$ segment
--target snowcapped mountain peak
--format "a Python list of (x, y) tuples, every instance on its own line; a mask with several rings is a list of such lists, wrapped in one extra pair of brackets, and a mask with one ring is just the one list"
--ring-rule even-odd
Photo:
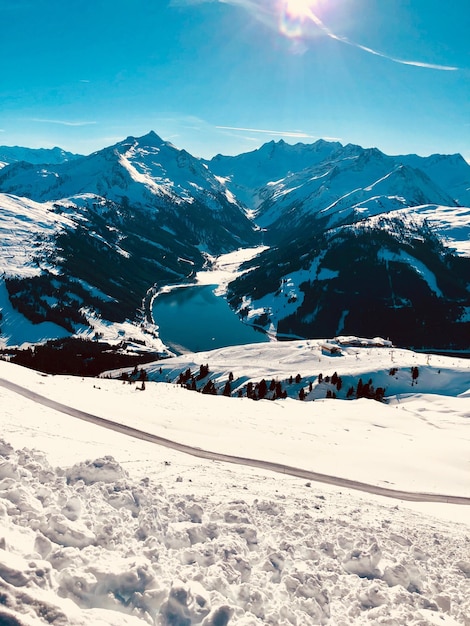
[(148, 133), (138, 138), (139, 143), (144, 144), (150, 145), (155, 144), (159, 144), (166, 143), (154, 130), (150, 130)]
[(352, 145), (336, 151), (331, 157), (268, 185), (259, 192), (260, 202), (257, 213), (257, 220), (262, 227), (276, 230), (282, 238), (284, 232), (290, 232), (295, 224), (300, 229), (305, 228), (305, 219), (326, 218), (330, 227), (344, 220), (348, 221), (352, 215), (369, 215), (386, 212), (406, 207), (434, 204), (452, 206), (456, 204), (451, 195), (437, 184), (423, 171), (409, 164), (398, 161), (375, 148), (364, 149)]
[(229, 180), (228, 186), (232, 192), (251, 208), (257, 208), (263, 199), (263, 188), (290, 175), (312, 167), (324, 161), (329, 161), (341, 147), (339, 143), (319, 140), (312, 144), (297, 143), (289, 144), (282, 140), (277, 141), (271, 140), (256, 150), (233, 157), (218, 155), (207, 163), (212, 172), (219, 176)]
[(450, 155), (434, 154), (427, 157), (422, 157), (414, 154), (392, 157), (396, 162), (418, 169), (424, 173), (436, 184), (443, 189), (461, 206), (470, 206), (470, 165), (459, 153)]
[(385, 164), (390, 165), (391, 159), (379, 150), (376, 148), (367, 148), (361, 150), (358, 155), (356, 159), (355, 164), (356, 169), (359, 169), (374, 166), (372, 165), (377, 165), (381, 166)]
[(172, 144), (164, 140), (152, 130), (148, 133), (140, 137), (130, 136), (112, 146), (103, 149), (97, 152), (107, 151), (111, 150), (119, 154), (124, 154), (131, 150), (136, 153), (157, 152), (163, 148), (166, 147), (177, 150)]
[(364, 153), (368, 155), (372, 158), (384, 159), (388, 159), (390, 158), (377, 148), (373, 147), (374, 148), (368, 148), (364, 150)]
[(130, 136), (118, 143), (81, 158), (45, 169), (25, 163), (7, 167), (1, 171), (0, 182), (3, 191), (32, 198), (36, 200), (59, 200), (76, 196), (86, 192), (119, 202), (125, 197), (131, 204), (143, 206), (148, 205), (160, 205), (162, 198), (172, 198), (172, 202), (193, 202), (197, 198), (214, 208), (221, 202), (237, 203), (220, 180), (208, 170), (204, 163), (184, 150), (180, 150), (157, 135), (153, 130), (141, 137)]

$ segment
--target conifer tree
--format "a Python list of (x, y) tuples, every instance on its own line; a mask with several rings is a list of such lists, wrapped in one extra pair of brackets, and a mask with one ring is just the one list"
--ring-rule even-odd
[(262, 379), (259, 384), (258, 391), (258, 395), (259, 399), (263, 399), (266, 395), (267, 391), (267, 385), (265, 379)]

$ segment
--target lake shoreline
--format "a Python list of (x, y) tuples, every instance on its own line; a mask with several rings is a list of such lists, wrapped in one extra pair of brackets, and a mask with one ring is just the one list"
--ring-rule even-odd
[(164, 286), (153, 298), (151, 304), (151, 312), (154, 324), (158, 327), (161, 341), (173, 351), (182, 352), (198, 352), (232, 345), (252, 343), (260, 343), (270, 341), (269, 336), (261, 330), (251, 325), (246, 325), (230, 307), (226, 299), (221, 295), (215, 293), (219, 286), (218, 284), (193, 284)]

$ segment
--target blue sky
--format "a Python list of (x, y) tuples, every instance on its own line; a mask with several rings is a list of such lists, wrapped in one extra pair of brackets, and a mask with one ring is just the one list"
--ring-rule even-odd
[(254, 149), (270, 139), (311, 142), (321, 137), (377, 147), (388, 153), (461, 153), (470, 160), (470, 4), (468, 0), (223, 0), (43, 0), (0, 0), (3, 27), (0, 42), (0, 145), (55, 146), (86, 154), (132, 135), (142, 135), (152, 129), (167, 140), (197, 156), (209, 157), (217, 153), (233, 154)]

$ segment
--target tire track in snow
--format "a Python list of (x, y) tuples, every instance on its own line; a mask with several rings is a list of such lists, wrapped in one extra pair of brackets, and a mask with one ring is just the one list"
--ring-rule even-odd
[(241, 465), (293, 476), (317, 482), (405, 501), (444, 503), (464, 505), (470, 505), (470, 497), (420, 492), (413, 492), (389, 488), (340, 477), (332, 476), (312, 471), (273, 462), (230, 455), (206, 450), (177, 442), (101, 417), (88, 413), (56, 401), (0, 377), (0, 386), (42, 405), (71, 416), (120, 433), (129, 436), (200, 458)]

